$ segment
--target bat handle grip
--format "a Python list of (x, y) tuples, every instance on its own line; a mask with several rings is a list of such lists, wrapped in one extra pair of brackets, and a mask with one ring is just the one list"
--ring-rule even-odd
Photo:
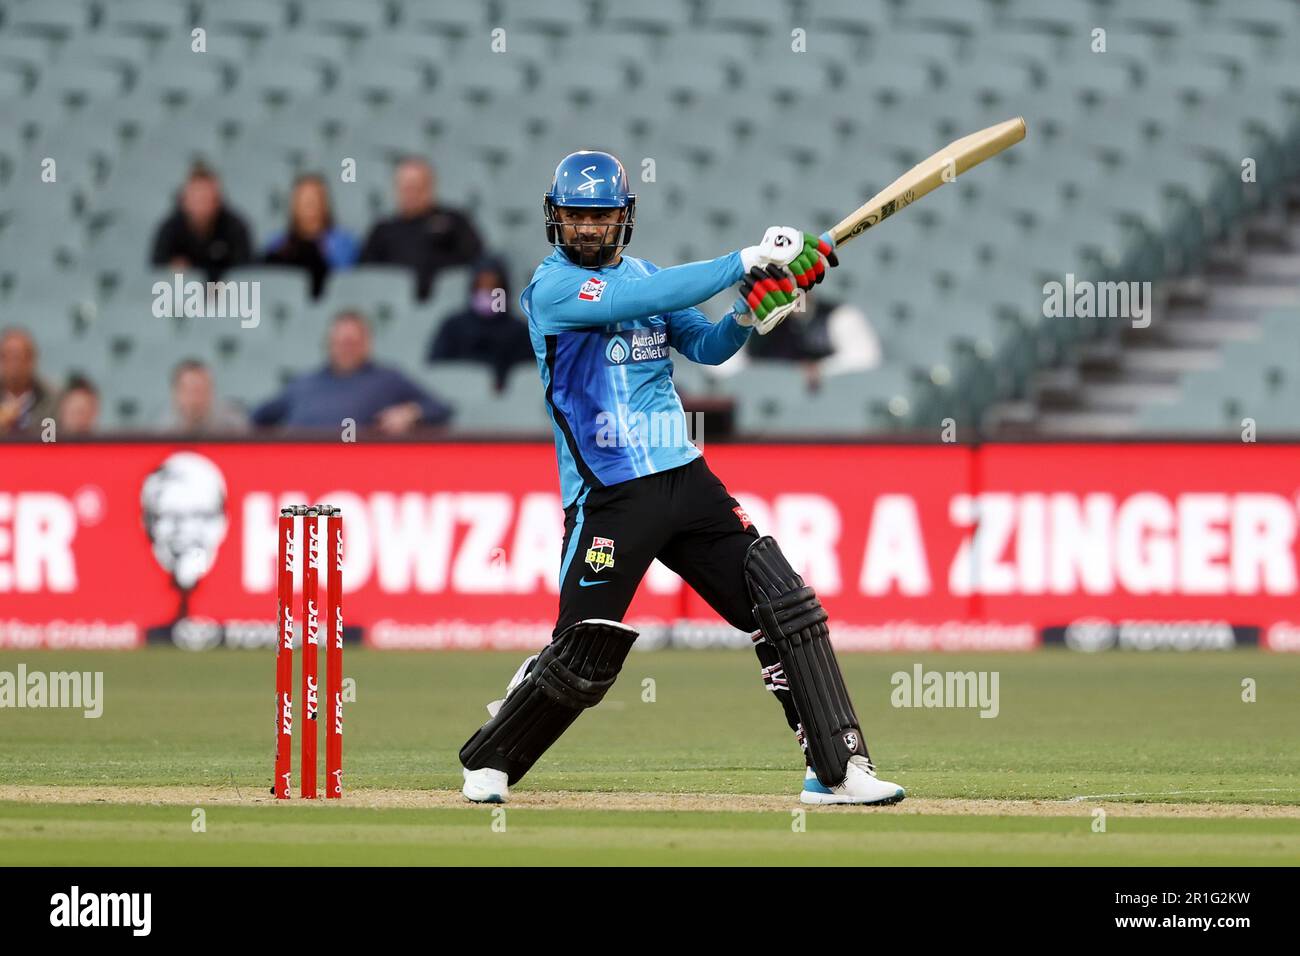
[(819, 238), (824, 241), (830, 246), (832, 250), (837, 246), (829, 231), (822, 233)]

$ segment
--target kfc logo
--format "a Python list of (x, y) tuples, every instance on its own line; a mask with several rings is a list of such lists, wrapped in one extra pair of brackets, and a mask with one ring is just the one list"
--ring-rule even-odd
[(312, 569), (320, 569), (320, 550), (319, 529), (315, 520), (308, 521), (308, 542), (309, 548), (308, 552), (309, 564)]
[[(188, 619), (190, 598), (196, 586), (211, 570), (228, 528), (225, 479), (217, 466), (207, 458), (194, 452), (177, 452), (165, 459), (143, 482), (140, 495), (142, 520), (156, 562), (170, 577), (179, 597), (179, 605), (171, 623), (150, 629), (150, 633), (160, 633), (172, 637), (176, 624)], [(292, 538), (289, 553), (292, 561)]]
[(607, 282), (595, 277), (586, 280), (579, 291), (578, 298), (584, 301), (600, 301)]

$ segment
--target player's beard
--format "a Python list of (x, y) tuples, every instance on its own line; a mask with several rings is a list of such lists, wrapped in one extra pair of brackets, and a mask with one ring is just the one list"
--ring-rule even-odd
[(576, 264), (584, 268), (598, 269), (614, 259), (616, 252), (609, 244), (611, 227), (606, 226), (598, 233), (576, 235), (571, 247), (577, 258)]
[(580, 244), (575, 247), (578, 255), (578, 265), (587, 268), (599, 268), (603, 263), (604, 251), (599, 243)]

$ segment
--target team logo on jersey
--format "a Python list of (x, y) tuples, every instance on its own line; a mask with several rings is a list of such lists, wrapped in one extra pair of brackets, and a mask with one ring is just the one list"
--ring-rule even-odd
[(592, 539), (591, 545), (586, 552), (585, 563), (596, 573), (614, 566), (614, 540), (597, 536)]
[(599, 301), (603, 294), (604, 289), (606, 285), (606, 281), (595, 277), (591, 277), (585, 281), (578, 293), (578, 299), (585, 301)]
[(607, 360), (612, 364), (622, 364), (628, 359), (630, 352), (629, 348), (625, 340), (620, 335), (614, 335), (610, 339), (606, 346), (605, 353)]
[(746, 511), (740, 506), (738, 505), (732, 509), (734, 513), (740, 521), (743, 529), (747, 529), (752, 526), (752, 522)]

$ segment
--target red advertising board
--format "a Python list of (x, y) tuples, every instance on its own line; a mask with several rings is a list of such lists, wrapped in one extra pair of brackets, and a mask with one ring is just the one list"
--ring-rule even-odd
[[(958, 445), (709, 445), (706, 456), (762, 532), (771, 533), (830, 610), (835, 642), (843, 649), (1030, 649), (1045, 639), (1087, 649), (1105, 646), (1221, 647), (1256, 642), (1278, 649), (1300, 649), (1297, 531), (1300, 496), (1300, 446), (1204, 444)], [(322, 502), (343, 508), (345, 528), (344, 594), (349, 634), (378, 647), (529, 647), (546, 642), (555, 614), (562, 520), (553, 448), (542, 444), (63, 444), (0, 445), (0, 647), (134, 647), (154, 638), (192, 647), (271, 644), (274, 632), (276, 516), (283, 505)], [(627, 616), (651, 641), (691, 644), (739, 638), (668, 570), (653, 567)]]

